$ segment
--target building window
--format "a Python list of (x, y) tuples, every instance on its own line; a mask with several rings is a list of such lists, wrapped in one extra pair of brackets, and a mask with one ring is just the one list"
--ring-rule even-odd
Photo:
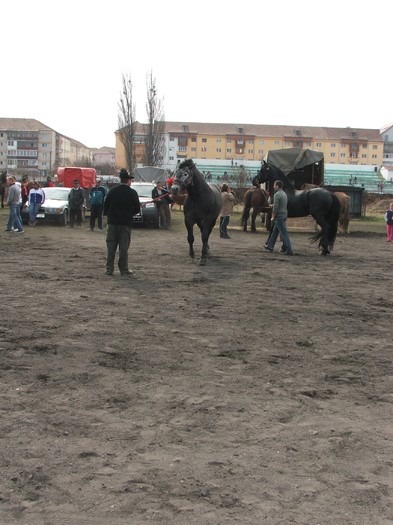
[(322, 147), (322, 144), (320, 143), (316, 143), (316, 147)]
[(253, 154), (253, 149), (249, 149), (248, 152), (248, 154)]
[(191, 147), (191, 151), (194, 152), (196, 152), (196, 147)]
[(280, 141), (279, 140), (275, 140), (274, 143), (276, 145), (280, 145)]
[(227, 148), (226, 151), (227, 153), (231, 153), (231, 148)]
[(339, 155), (343, 158), (347, 157), (346, 156), (346, 153), (342, 153)]
[(187, 147), (185, 146), (179, 146), (179, 151), (184, 151), (182, 152), (187, 151)]
[(47, 144), (46, 143), (42, 143), (42, 147), (45, 148), (47, 147)]
[(362, 147), (363, 149), (367, 149), (367, 144), (363, 144)]
[(221, 153), (221, 148), (216, 148), (216, 152)]
[(367, 158), (367, 154), (362, 154), (362, 158)]
[(374, 150), (378, 149), (378, 146), (377, 145), (373, 145), (372, 148)]
[(192, 137), (191, 140), (192, 142), (196, 142), (196, 140), (197, 142), (196, 137)]
[(175, 137), (170, 136), (169, 140), (172, 141), (176, 140), (173, 138)]
[(216, 139), (216, 143), (221, 143), (221, 139)]
[(263, 150), (258, 150), (258, 154), (261, 155), (265, 154), (264, 153), (264, 150), (262, 149)]
[(249, 140), (248, 143), (249, 145), (253, 145), (254, 144), (254, 140)]
[(336, 153), (331, 153), (330, 155), (333, 159), (336, 155)]
[(8, 146), (14, 146), (14, 141), (13, 140), (9, 140), (8, 142)]
[(264, 140), (260, 140), (259, 143), (260, 145), (264, 145)]
[(334, 144), (333, 142), (331, 145), (332, 148), (335, 148), (336, 146), (335, 142)]
[(284, 145), (286, 146), (290, 145), (290, 142), (288, 141), (284, 141)]
[(173, 156), (169, 156), (169, 160), (173, 161), (174, 159), (174, 157)]
[(207, 150), (207, 148), (205, 147), (201, 147), (201, 151), (204, 152), (208, 151)]
[(229, 139), (227, 139), (226, 143), (229, 144), (231, 144), (233, 142)]
[(242, 145), (244, 142), (244, 140), (242, 139), (238, 139), (237, 142), (238, 145)]
[(202, 138), (202, 143), (206, 143), (207, 141), (207, 139), (206, 138)]
[(374, 153), (372, 156), (372, 159), (376, 159), (377, 157), (376, 153), (375, 155)]

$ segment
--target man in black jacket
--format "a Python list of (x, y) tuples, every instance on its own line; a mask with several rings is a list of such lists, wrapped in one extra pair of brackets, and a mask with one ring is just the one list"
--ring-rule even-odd
[(131, 182), (134, 177), (124, 169), (119, 172), (120, 184), (110, 189), (104, 202), (104, 215), (107, 216), (107, 234), (106, 241), (107, 247), (106, 270), (106, 275), (113, 275), (114, 269), (114, 263), (117, 246), (119, 249), (119, 254), (118, 265), (121, 275), (125, 277), (131, 277), (133, 272), (129, 270), (128, 263), (128, 251), (131, 239), (131, 228), (133, 216), (140, 212), (140, 204), (139, 197), (136, 191), (131, 188)]
[(77, 226), (80, 227), (82, 222), (82, 209), (84, 202), (85, 198), (83, 189), (80, 187), (78, 178), (73, 181), (73, 187), (70, 191), (68, 195), (69, 211), (70, 227), (74, 228), (75, 221), (76, 219)]

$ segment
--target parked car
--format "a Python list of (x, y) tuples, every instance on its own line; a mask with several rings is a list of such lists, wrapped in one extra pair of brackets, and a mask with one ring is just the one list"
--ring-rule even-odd
[[(65, 226), (69, 223), (68, 196), (70, 188), (60, 187), (49, 187), (47, 188), (42, 188), (45, 194), (45, 200), (38, 213), (37, 218), (37, 222), (56, 222)], [(22, 210), (22, 220), (27, 223), (29, 220), (29, 209), (28, 205)], [(85, 218), (85, 207), (84, 205), (82, 215), (84, 221)]]
[(131, 187), (137, 191), (141, 205), (141, 211), (139, 214), (135, 215), (133, 219), (135, 224), (146, 224), (151, 225), (155, 228), (159, 228), (159, 218), (158, 209), (152, 201), (152, 191), (155, 187), (155, 184), (148, 182), (132, 182)]

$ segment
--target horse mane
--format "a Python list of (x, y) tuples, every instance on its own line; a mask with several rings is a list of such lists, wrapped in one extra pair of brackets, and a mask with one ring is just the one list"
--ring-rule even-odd
[(179, 169), (186, 168), (191, 168), (195, 166), (195, 164), (192, 159), (187, 159), (180, 163), (179, 168)]

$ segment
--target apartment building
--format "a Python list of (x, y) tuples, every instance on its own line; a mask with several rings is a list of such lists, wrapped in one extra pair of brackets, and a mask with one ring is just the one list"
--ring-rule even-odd
[(35, 119), (13, 118), (0, 118), (0, 172), (5, 170), (19, 177), (27, 175), (32, 177), (53, 174), (58, 166), (71, 165), (78, 161), (85, 159), (91, 160), (91, 150), (79, 142), (63, 135)]
[[(180, 122), (165, 122), (165, 151), (163, 167), (174, 169), (178, 161), (187, 158), (243, 163), (259, 163), (267, 154), (271, 150), (296, 147), (312, 149), (323, 153), (325, 161), (331, 164), (371, 165), (381, 167), (383, 160), (383, 140), (378, 129), (330, 128), (326, 127), (286, 126), (263, 125)], [(126, 165), (124, 147), (120, 139), (119, 132), (116, 132), (116, 164), (121, 167)], [(137, 131), (139, 137), (143, 135), (144, 125), (138, 124)], [(141, 162), (143, 156), (139, 147), (139, 153), (136, 157), (136, 162)]]

